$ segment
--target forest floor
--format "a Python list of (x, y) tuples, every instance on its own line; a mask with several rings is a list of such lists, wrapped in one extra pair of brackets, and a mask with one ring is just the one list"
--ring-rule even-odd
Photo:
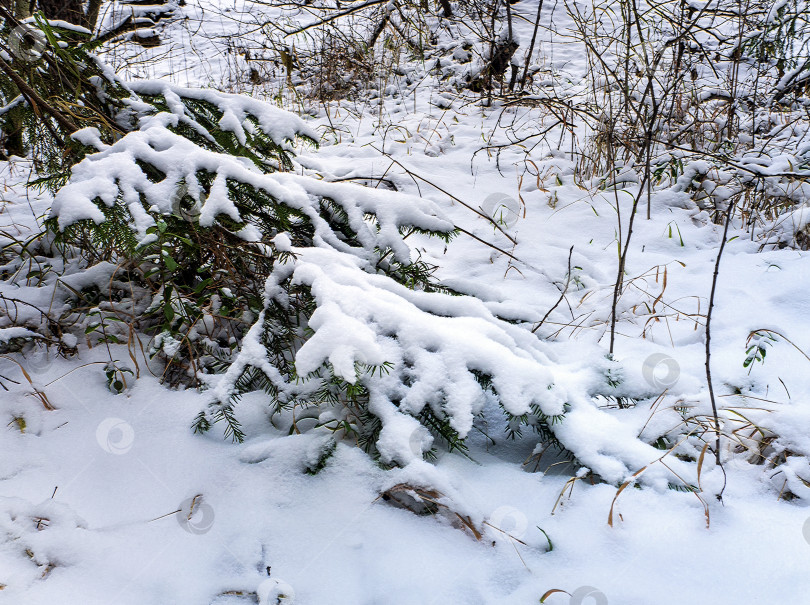
[[(0, 397), (0, 604), (233, 605), (252, 602), (280, 586), (301, 605), (537, 604), (545, 593), (549, 604), (806, 603), (810, 588), (810, 528), (805, 496), (788, 501), (781, 497), (786, 480), (743, 456), (728, 455), (723, 474), (706, 455), (699, 492), (676, 489), (625, 489), (579, 480), (576, 466), (550, 451), (538, 457), (533, 438), (508, 440), (498, 410), (487, 412), (469, 439), (468, 456), (440, 451), (435, 463), (384, 471), (359, 449), (343, 442), (317, 476), (301, 472), (318, 438), (309, 434), (286, 436), (268, 423), (264, 394), (245, 395), (237, 411), (248, 436), (242, 445), (223, 440), (221, 434), (195, 435), (189, 427), (202, 406), (199, 392), (166, 389), (139, 359), (140, 375), (121, 396), (109, 393), (99, 364), (109, 358), (101, 346), (67, 360), (44, 353), (30, 365), (32, 380), (56, 410), (46, 410), (25, 379)], [(129, 69), (133, 75), (174, 78), (180, 85), (216, 85), (264, 97), (302, 114), (323, 134), (319, 149), (300, 148), (297, 170), (384, 187), (382, 178), (403, 191), (433, 200), (464, 232), (448, 245), (415, 235), (410, 241), (415, 255), (437, 267), (435, 276), (455, 289), (479, 297), (498, 315), (536, 325), (553, 308), (535, 334), (551, 343), (560, 371), (574, 374), (575, 365), (604, 365), (610, 333), (610, 306), (617, 267), (617, 206), (629, 217), (632, 196), (593, 186), (563, 148), (506, 146), (510, 135), (539, 127), (548, 116), (535, 106), (480, 103), (473, 96), (448, 92), (435, 77), (382, 89), (352, 101), (319, 102), (296, 95), (280, 75), (261, 91), (244, 85), (238, 61), (213, 48), (232, 26), (211, 21), (204, 37), (169, 23), (166, 30), (175, 49), (164, 61)], [(664, 434), (677, 408), (706, 409), (705, 317), (722, 229), (690, 199), (662, 188), (640, 210), (628, 259), (614, 352), (624, 384), (659, 393), (626, 409), (607, 399), (596, 404), (626, 432)], [(810, 363), (802, 351), (810, 351), (810, 260), (804, 251), (770, 246), (735, 224), (722, 259), (712, 334), (714, 382), (724, 419), (766, 423), (798, 451), (810, 451)], [(49, 210), (49, 196), (25, 188), (30, 166), (16, 159), (2, 166), (4, 224), (28, 230)], [(399, 484), (429, 484), (444, 495), (447, 509), (469, 517), (484, 531), (480, 539), (450, 514), (421, 515), (393, 506), (379, 494)], [(766, 363), (743, 367), (750, 332), (764, 329), (787, 337), (769, 347)], [(575, 49), (544, 40), (550, 73), (579, 59)], [(505, 204), (501, 232), (469, 207), (489, 212), (493, 193)], [(613, 424), (593, 426), (593, 438), (611, 444)], [(513, 9), (532, 16), (537, 4), (526, 0)], [(126, 346), (112, 346), (112, 357), (128, 360)], [(43, 519), (49, 530), (28, 522), (31, 515)], [(24, 431), (13, 420), (25, 416)]]

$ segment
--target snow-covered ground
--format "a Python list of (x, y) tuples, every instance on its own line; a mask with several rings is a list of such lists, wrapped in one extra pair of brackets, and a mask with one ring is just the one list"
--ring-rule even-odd
[[(699, 447), (692, 446), (691, 473), (678, 488), (699, 482), (699, 491), (589, 483), (566, 459), (533, 455), (537, 439), (508, 440), (500, 411), (488, 408), (468, 439), (468, 456), (440, 451), (434, 463), (416, 461), (400, 469), (384, 470), (358, 448), (343, 443), (315, 476), (305, 472), (320, 446), (317, 434), (287, 435), (271, 426), (262, 393), (245, 396), (236, 409), (248, 439), (235, 445), (216, 432), (196, 436), (189, 428), (206, 400), (199, 392), (167, 390), (140, 356), (131, 361), (127, 346), (111, 346), (112, 356), (140, 370), (123, 394), (112, 395), (105, 382), (106, 348), (79, 346), (79, 355), (66, 360), (40, 349), (33, 357), (0, 357), (0, 467), (0, 603), (124, 605), (282, 603), (351, 605), (539, 603), (635, 605), (689, 603), (807, 603), (810, 592), (810, 519), (807, 459), (810, 448), (810, 293), (810, 258), (800, 250), (770, 246), (733, 227), (722, 261), (712, 327), (712, 370), (725, 430), (740, 440), (724, 442), (725, 475)], [(303, 100), (286, 108), (309, 111), (308, 123), (322, 134), (320, 150), (301, 150), (298, 170), (333, 180), (389, 180), (401, 191), (431, 200), (464, 232), (448, 245), (413, 235), (409, 244), (448, 286), (483, 299), (491, 311), (531, 330), (553, 309), (535, 333), (547, 342), (556, 377), (573, 384), (610, 369), (624, 393), (650, 393), (627, 409), (606, 398), (592, 414), (575, 409), (566, 438), (604, 453), (623, 449), (626, 434), (648, 439), (700, 430), (711, 414), (704, 369), (705, 317), (722, 229), (684, 193), (654, 191), (649, 220), (639, 215), (629, 253), (625, 291), (620, 301), (614, 363), (606, 360), (611, 300), (617, 265), (616, 203), (627, 218), (632, 196), (587, 186), (563, 151), (537, 146), (528, 158), (517, 146), (488, 154), (481, 146), (507, 142), (506, 122), (533, 129), (544, 117), (540, 109), (475, 103), (424, 82), (388, 88), (374, 98), (321, 104)], [(3, 167), (5, 190), (0, 225), (18, 236), (48, 212), (51, 199), (24, 188), (28, 167), (21, 161)], [(170, 43), (206, 55), (199, 68), (178, 69), (178, 52), (146, 74), (176, 73), (180, 85), (228, 82), (240, 64), (212, 51), (211, 41), (169, 33)], [(404, 483), (440, 493), (439, 514), (418, 516), (380, 495)], [(776, 335), (764, 362), (744, 367), (749, 334), (759, 329)], [(734, 448), (768, 435), (778, 439), (760, 451), (766, 458), (789, 452), (779, 471)], [(492, 194), (505, 200), (504, 235), (469, 207), (491, 212)], [(2, 286), (1, 295), (49, 306), (42, 289)], [(580, 59), (567, 45), (548, 53), (549, 71)], [(537, 4), (526, 0), (514, 8), (531, 19)], [(207, 34), (229, 33), (230, 24), (220, 19)], [(634, 470), (668, 463), (650, 456)], [(190, 1), (183, 11), (198, 17), (200, 8)], [(523, 39), (531, 36), (530, 26), (518, 20)], [(259, 97), (274, 99), (273, 90), (252, 90)], [(798, 497), (785, 502), (786, 488)], [(659, 457), (675, 444), (664, 442)]]
[[(802, 603), (807, 590), (808, 545), (802, 532), (808, 509), (776, 500), (776, 494), (760, 483), (757, 471), (732, 465), (723, 506), (713, 505), (711, 526), (707, 528), (703, 509), (692, 493), (628, 489), (620, 496), (612, 529), (607, 523), (616, 488), (577, 482), (569, 494), (565, 469), (545, 474), (525, 472), (520, 466), (532, 448), (503, 442), (488, 446), (482, 437), (471, 447), (471, 459), (443, 454), (433, 469), (429, 465), (384, 472), (357, 448), (343, 444), (317, 477), (303, 473), (302, 463), (316, 438), (307, 435), (283, 436), (266, 425), (260, 396), (243, 402), (241, 412), (251, 432), (244, 445), (191, 434), (188, 427), (200, 405), (198, 393), (168, 391), (147, 373), (124, 395), (112, 396), (98, 367), (56, 360), (31, 377), (43, 387), (56, 411), (47, 411), (21, 389), (3, 397), (3, 435), (0, 568), (4, 585), (0, 602), (87, 604), (239, 603), (252, 601), (225, 593), (254, 592), (270, 577), (292, 585), (298, 603), (372, 604), (463, 603), (536, 603), (546, 591), (556, 588), (572, 592), (590, 585), (608, 600), (572, 601), (563, 592), (549, 596), (547, 602), (614, 603)], [(428, 481), (450, 496), (460, 512), (490, 523), (480, 541), (441, 517), (421, 516), (390, 506), (378, 496), (393, 484)], [(82, 354), (82, 363), (105, 360), (100, 350)], [(14, 427), (13, 415), (24, 415), (27, 425), (24, 435)], [(191, 499), (203, 498), (188, 520)]]

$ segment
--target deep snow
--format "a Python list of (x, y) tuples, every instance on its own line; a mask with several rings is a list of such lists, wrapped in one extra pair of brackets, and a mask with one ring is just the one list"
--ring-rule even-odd
[[(312, 477), (303, 468), (318, 446), (316, 435), (284, 435), (269, 423), (262, 394), (245, 396), (237, 409), (249, 439), (235, 446), (215, 431), (203, 438), (188, 429), (206, 400), (200, 393), (166, 390), (138, 359), (141, 375), (122, 396), (109, 393), (102, 369), (106, 350), (81, 347), (78, 359), (56, 359), (40, 351), (22, 362), (56, 409), (47, 411), (13, 362), (0, 357), (0, 374), (19, 381), (0, 394), (0, 604), (237, 604), (293, 593), (302, 605), (488, 604), (535, 603), (551, 588), (569, 592), (549, 595), (547, 603), (673, 604), (678, 603), (806, 603), (809, 590), (810, 534), (807, 487), (784, 470), (778, 474), (729, 454), (723, 504), (714, 499), (724, 480), (707, 456), (700, 480), (710, 519), (696, 494), (655, 487), (623, 490), (616, 500), (612, 527), (607, 524), (617, 486), (573, 481), (573, 466), (545, 453), (537, 473), (529, 463), (535, 441), (507, 441), (498, 411), (487, 410), (484, 424), (470, 433), (470, 458), (440, 452), (435, 465), (416, 461), (402, 469), (384, 471), (357, 448), (341, 443), (324, 470)], [(307, 105), (310, 127), (322, 133), (321, 150), (300, 150), (301, 171), (332, 178), (389, 178), (403, 192), (432, 200), (455, 224), (512, 254), (517, 261), (463, 234), (447, 246), (414, 235), (408, 242), (448, 285), (479, 297), (498, 315), (535, 325), (556, 302), (566, 281), (568, 250), (573, 244), (569, 290), (537, 333), (553, 343), (555, 371), (574, 380), (583, 379), (582, 368), (604, 370), (617, 236), (613, 193), (582, 188), (563, 152), (536, 148), (531, 156), (537, 176), (523, 172), (523, 152), (509, 148), (496, 160), (478, 149), (490, 138), (504, 143), (503, 115), (527, 126), (542, 118), (536, 109), (473, 106), (425, 85), (393, 90), (371, 101)], [(670, 190), (653, 195), (652, 220), (637, 220), (615, 351), (626, 390), (668, 394), (661, 403), (653, 396), (630, 409), (579, 408), (571, 419), (581, 446), (601, 454), (625, 449), (629, 437), (661, 435), (684, 421), (676, 407), (708, 414), (703, 351), (703, 323), (721, 230), (686, 196)], [(724, 419), (742, 424), (741, 415), (780, 436), (779, 445), (797, 453), (794, 471), (805, 474), (810, 450), (810, 361), (783, 339), (769, 347), (766, 363), (743, 368), (749, 332), (765, 328), (781, 333), (806, 352), (810, 349), (807, 252), (766, 248), (744, 231), (734, 231), (722, 263), (713, 327), (713, 372)], [(440, 516), (420, 517), (386, 503), (379, 494), (400, 483), (431, 486), (446, 496), (445, 504), (486, 530), (482, 541)], [(16, 162), (3, 168), (6, 201), (0, 209), (3, 229), (22, 229), (47, 213), (51, 200), (25, 191), (26, 163)], [(179, 53), (154, 69), (176, 72), (179, 84), (207, 85), (233, 75), (232, 61), (221, 54), (203, 51), (207, 61), (196, 69), (176, 70)], [(519, 217), (506, 228), (516, 245), (461, 203), (480, 207), (492, 193), (521, 200)], [(0, 293), (48, 307), (50, 295), (38, 288), (11, 288), (3, 283)], [(563, 45), (549, 57), (550, 69), (578, 60), (575, 50)], [(788, 480), (799, 499), (787, 503), (779, 497)], [(113, 347), (114, 356), (132, 366), (125, 347)], [(534, 2), (520, 2), (514, 9), (533, 16)], [(179, 33), (170, 40), (182, 50), (190, 43)], [(210, 49), (212, 43), (199, 36), (195, 48)], [(226, 20), (208, 32), (229, 32)], [(790, 218), (802, 223), (806, 206)]]

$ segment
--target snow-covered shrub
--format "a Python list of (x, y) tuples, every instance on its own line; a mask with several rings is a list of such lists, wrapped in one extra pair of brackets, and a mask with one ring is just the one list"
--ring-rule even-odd
[[(216, 351), (218, 360), (228, 366), (231, 349), (240, 349), (216, 393), (212, 408), (200, 416), (195, 427), (203, 431), (222, 418), (235, 438), (242, 434), (231, 410), (235, 396), (259, 386), (269, 391), (276, 411), (296, 405), (312, 406), (325, 423), (352, 435), (369, 449), (379, 449), (386, 459), (406, 462), (431, 447), (430, 429), (458, 448), (488, 396), (497, 399), (512, 418), (556, 418), (564, 413), (564, 398), (554, 387), (544, 356), (532, 348), (533, 337), (494, 318), (478, 300), (456, 297), (431, 281), (431, 267), (413, 258), (404, 238), (415, 231), (450, 239), (454, 228), (431, 204), (417, 198), (345, 184), (329, 184), (312, 177), (290, 174), (294, 139), (316, 137), (298, 117), (245, 97), (181, 88), (158, 82), (123, 83), (107, 71), (97, 89), (115, 89), (118, 93), (105, 118), (120, 126), (114, 131), (99, 120), (69, 135), (84, 159), (45, 180), (67, 180), (57, 191), (48, 224), (64, 252), (77, 251), (87, 265), (104, 266), (111, 281), (123, 282), (142, 292), (140, 329), (152, 330), (157, 348), (170, 360), (180, 358), (190, 379), (201, 380), (216, 366), (202, 354)], [(234, 328), (228, 341), (217, 340), (223, 320), (254, 325), (247, 334)], [(228, 311), (221, 302), (226, 297), (234, 299)], [(263, 293), (256, 287), (269, 274)]]
[(135, 126), (122, 101), (129, 94), (112, 75), (108, 67), (96, 60), (88, 51), (95, 47), (88, 30), (61, 22), (52, 25), (38, 13), (23, 22), (10, 19), (2, 19), (2, 30), (9, 43), (0, 54), (3, 61), (0, 71), (0, 126), (4, 155), (31, 155), (52, 178), (52, 183), (61, 183), (56, 177), (83, 155), (82, 145), (69, 139), (69, 134), (81, 127), (97, 127), (104, 141), (108, 142)]
[(599, 178), (602, 183), (627, 182), (630, 174), (638, 180), (640, 196), (648, 197), (653, 189), (671, 188), (688, 194), (719, 223), (731, 202), (747, 217), (747, 227), (761, 228), (774, 243), (785, 244), (794, 237), (780, 233), (779, 217), (806, 200), (808, 154), (804, 138), (808, 128), (806, 111), (810, 64), (807, 1), (795, 0), (778, 2), (752, 1), (744, 11), (727, 13), (718, 5), (708, 4), (700, 9), (674, 0), (654, 4), (626, 5), (606, 0), (567, 7), (575, 35), (587, 50), (590, 65), (586, 73), (587, 93), (571, 91), (578, 100), (578, 116), (590, 131), (580, 164), (581, 173)]
[[(520, 44), (512, 30), (510, 7), (504, 3), (475, 0), (456, 2), (445, 0), (428, 4), (411, 0), (395, 3), (375, 1), (344, 7), (328, 2), (307, 0), (272, 8), (281, 12), (273, 19), (266, 15), (243, 15), (244, 22), (260, 21), (265, 36), (259, 45), (247, 39), (240, 41), (246, 55), (280, 64), (287, 75), (287, 83), (298, 86), (308, 95), (323, 100), (360, 96), (379, 87), (380, 94), (393, 94), (423, 79), (425, 67), (439, 79), (457, 89), (470, 88), (478, 92), (513, 89), (515, 76), (509, 72), (510, 60)], [(257, 63), (249, 71), (252, 85), (274, 78), (270, 73), (259, 74), (263, 67)], [(304, 6), (313, 19), (303, 26), (298, 16)]]
[[(91, 52), (94, 46), (86, 31), (54, 27), (40, 17), (28, 24), (34, 38), (43, 41), (36, 55), (14, 63), (3, 83), (26, 91), (6, 104), (21, 106), (29, 133), (22, 138), (26, 151), (38, 159), (44, 176), (36, 182), (57, 191), (47, 225), (55, 237), (55, 244), (66, 256), (81, 258), (84, 266), (103, 267), (107, 274), (69, 288), (90, 307), (88, 288), (114, 299), (139, 321), (134, 327), (158, 333), (155, 345), (171, 358), (184, 357), (186, 374), (197, 374), (196, 359), (207, 346), (227, 357), (263, 305), (263, 283), (278, 256), (271, 241), (276, 234), (286, 232), (298, 246), (324, 245), (374, 260), (377, 268), (401, 279), (421, 284), (429, 273), (423, 264), (411, 262), (403, 237), (414, 230), (448, 237), (454, 228), (420, 200), (408, 199), (392, 208), (381, 193), (347, 185), (331, 185), (290, 174), (295, 139), (313, 142), (317, 136), (298, 117), (252, 99), (202, 90), (186, 90), (155, 82), (124, 83)], [(59, 80), (47, 71), (61, 68), (66, 74)], [(106, 341), (116, 337), (103, 330)], [(75, 103), (80, 109), (65, 111)]]
[[(296, 141), (317, 137), (298, 117), (250, 98), (207, 90), (190, 90), (159, 82), (122, 82), (80, 43), (69, 51), (77, 63), (99, 71), (86, 78), (81, 69), (73, 73), (76, 85), (63, 89), (61, 103), (75, 102), (77, 91), (91, 91), (101, 100), (86, 117), (73, 113), (68, 123), (45, 111), (34, 115), (52, 129), (54, 150), (63, 138), (65, 159), (40, 180), (57, 190), (40, 247), (61, 250), (63, 263), (51, 262), (58, 279), (42, 282), (60, 291), (60, 303), (74, 295), (74, 306), (55, 305), (58, 313), (38, 328), (52, 327), (100, 342), (132, 342), (134, 333), (152, 336), (151, 350), (168, 363), (164, 377), (170, 382), (208, 386), (208, 404), (196, 419), (195, 428), (204, 432), (220, 420), (232, 438), (244, 437), (233, 406), (245, 392), (266, 390), (270, 414), (293, 432), (315, 428), (329, 436), (311, 468), (318, 470), (339, 438), (349, 438), (388, 463), (406, 465), (430, 453), (435, 437), (460, 450), (479, 413), (502, 410), (507, 431), (516, 436), (524, 425), (571, 452), (588, 473), (619, 483), (661, 456), (657, 450), (594, 404), (591, 393), (610, 388), (599, 366), (586, 369), (559, 368), (547, 346), (528, 330), (495, 317), (479, 299), (457, 295), (433, 281), (430, 267), (414, 255), (406, 240), (413, 232), (450, 240), (455, 228), (433, 204), (421, 198), (344, 183), (330, 183), (297, 167), (292, 158)], [(665, 465), (656, 465), (642, 479), (663, 487), (676, 480)], [(27, 75), (32, 90), (46, 91), (49, 84)], [(113, 366), (112, 377), (123, 378), (126, 370)], [(678, 476), (691, 477), (690, 469), (678, 467)], [(59, 62), (47, 46), (41, 54)]]
[(407, 463), (431, 448), (432, 433), (446, 439), (450, 447), (463, 448), (463, 441), (488, 399), (495, 400), (512, 420), (548, 429), (548, 423), (560, 420), (565, 410), (565, 392), (554, 386), (549, 360), (531, 334), (495, 318), (477, 298), (450, 296), (429, 286), (414, 288), (376, 272), (366, 260), (331, 249), (292, 247), (286, 235), (279, 235), (273, 243), (289, 255), (275, 267), (267, 283), (265, 311), (245, 339), (241, 352), (216, 390), (216, 401), (199, 421), (199, 428), (209, 428), (211, 420), (230, 420), (233, 397), (261, 385), (271, 396), (274, 413), (298, 408), (290, 427), (312, 418), (316, 425), (353, 439), (369, 450), (378, 450), (385, 460)]

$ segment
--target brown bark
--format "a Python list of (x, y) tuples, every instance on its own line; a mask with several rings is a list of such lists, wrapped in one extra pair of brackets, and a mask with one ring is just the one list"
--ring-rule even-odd
[[(23, 118), (24, 106), (17, 106), (9, 111), (3, 125), (3, 143), (5, 159), (13, 155), (22, 157), (25, 156), (25, 149), (23, 133)], [(14, 19), (21, 20), (31, 16), (31, 3), (27, 0), (1, 0), (0, 4), (3, 8), (11, 12)], [(10, 17), (10, 15), (4, 15), (4, 19)]]
[(500, 42), (494, 46), (492, 57), (489, 62), (478, 76), (467, 86), (475, 92), (479, 92), (492, 89), (494, 81), (502, 78), (510, 64), (512, 57), (518, 48), (518, 44), (509, 38)]
[(0, 6), (10, 12), (11, 12), (15, 19), (25, 19), (31, 15), (31, 4), (30, 0), (0, 0)]
[(89, 0), (88, 7), (85, 17), (84, 25), (87, 29), (94, 30), (97, 22), (102, 2), (102, 0)]
[(77, 25), (85, 25), (85, 16), (82, 0), (38, 0), (37, 7), (44, 15), (48, 20), (62, 20)]
[(39, 109), (45, 110), (63, 129), (69, 133), (75, 132), (78, 128), (73, 122), (58, 110), (50, 105), (37, 94), (19, 75), (8, 63), (0, 58), (0, 71), (3, 71), (14, 83), (19, 89), (23, 95), (32, 106), (32, 108), (35, 112)]

